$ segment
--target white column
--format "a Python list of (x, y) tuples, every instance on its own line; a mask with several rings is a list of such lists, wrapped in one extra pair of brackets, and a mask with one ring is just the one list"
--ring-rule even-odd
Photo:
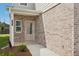
[[(14, 46), (14, 14), (12, 12), (11, 17), (11, 37), (12, 35), (11, 42), (12, 46)], [(13, 20), (13, 24), (12, 26), (12, 22)]]
[[(9, 10), (10, 14), (10, 20), (11, 18), (10, 23), (10, 41), (13, 47), (14, 45), (14, 14), (10, 11), (12, 10)], [(13, 20), (13, 24), (12, 22)]]

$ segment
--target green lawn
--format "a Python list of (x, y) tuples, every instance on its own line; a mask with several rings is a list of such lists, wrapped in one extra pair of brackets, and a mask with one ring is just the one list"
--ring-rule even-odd
[(0, 48), (1, 48), (8, 45), (9, 34), (0, 34)]

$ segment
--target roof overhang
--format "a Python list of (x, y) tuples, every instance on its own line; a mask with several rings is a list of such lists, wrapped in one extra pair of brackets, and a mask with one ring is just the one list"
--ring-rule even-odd
[(7, 9), (11, 11), (11, 12), (15, 14), (26, 15), (33, 16), (37, 16), (41, 14), (43, 12), (40, 11), (32, 10), (19, 8), (13, 7), (7, 7)]

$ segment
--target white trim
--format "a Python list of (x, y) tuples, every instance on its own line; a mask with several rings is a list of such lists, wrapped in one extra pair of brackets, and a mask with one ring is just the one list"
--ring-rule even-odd
[(13, 7), (8, 7), (6, 8), (11, 9), (12, 12), (16, 14), (26, 15), (33, 16), (37, 16), (41, 14), (43, 12), (34, 10), (26, 9), (19, 8)]
[[(22, 24), (22, 20), (15, 20), (15, 32), (18, 33), (22, 33)], [(16, 21), (20, 21), (21, 25), (20, 24), (21, 30), (21, 31), (17, 32), (16, 29), (17, 25), (16, 27)]]
[(22, 7), (27, 7), (28, 6), (28, 2), (27, 5), (21, 5), (21, 3), (19, 3), (19, 6)]

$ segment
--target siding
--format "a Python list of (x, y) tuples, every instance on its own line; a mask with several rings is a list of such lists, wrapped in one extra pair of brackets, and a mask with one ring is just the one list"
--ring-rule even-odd
[(36, 3), (35, 6), (36, 10), (43, 11), (43, 12), (49, 9), (59, 3)]
[(33, 3), (27, 3), (27, 6), (23, 6), (23, 4), (21, 7), (20, 3), (13, 3), (13, 6), (18, 8), (22, 8), (26, 9), (24, 8), (28, 9), (35, 10), (35, 4)]

